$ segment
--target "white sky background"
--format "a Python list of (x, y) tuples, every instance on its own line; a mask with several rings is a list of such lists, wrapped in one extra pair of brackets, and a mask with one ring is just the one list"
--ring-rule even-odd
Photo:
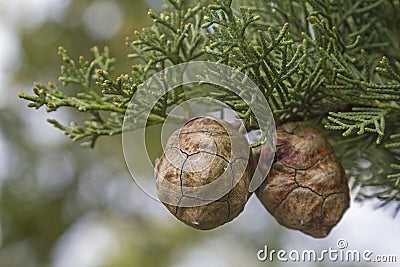
[[(342, 220), (327, 239), (321, 240), (309, 238), (299, 232), (289, 230), (285, 232), (287, 243), (283, 248), (288, 250), (295, 249), (315, 249), (319, 250), (331, 247), (336, 249), (336, 241), (340, 238), (346, 239), (349, 245), (348, 249), (368, 249), (378, 254), (389, 254), (396, 255), (400, 261), (400, 224), (399, 217), (393, 219), (390, 212), (382, 209), (374, 210), (374, 204), (369, 201), (363, 204), (353, 203)], [(0, 0), (0, 95), (0, 107), (13, 106), (18, 109), (26, 106), (16, 98), (16, 93), (21, 87), (17, 84), (10, 84), (12, 72), (19, 66), (19, 59), (22, 55), (17, 32), (21, 27), (35, 27), (46, 19), (56, 20), (61, 16), (64, 8), (69, 4), (69, 0)], [(75, 223), (60, 239), (54, 253), (54, 266), (59, 267), (69, 266), (82, 267), (98, 266), (100, 260), (99, 255), (113, 254), (118, 247), (111, 224), (96, 222), (95, 216), (87, 215)], [(96, 7), (111, 10), (114, 17), (111, 27), (101, 31), (101, 27), (94, 26), (102, 21), (93, 16), (94, 12), (90, 8), (86, 12), (87, 16), (83, 19), (82, 23), (99, 38), (109, 38), (119, 28), (123, 18), (123, 12), (110, 1), (103, 1)], [(266, 221), (258, 227), (268, 227), (268, 223), (276, 226), (276, 222), (263, 209), (253, 196), (243, 213), (232, 227), (258, 230), (255, 224), (257, 219)], [(183, 259), (182, 266), (218, 266), (230, 266), (214, 249), (200, 245), (198, 250), (189, 253), (187, 259)], [(135, 184), (127, 185), (120, 181), (110, 187), (109, 195), (119, 196), (121, 204), (126, 206), (126, 202), (134, 202), (128, 198), (123, 200), (115, 189), (128, 190), (125, 194), (131, 196), (138, 195), (143, 199), (145, 194), (139, 194)], [(154, 220), (154, 216), (166, 216), (153, 213), (163, 208), (149, 198), (145, 209), (140, 212), (147, 214), (150, 210), (149, 220)], [(6, 140), (0, 136), (0, 170), (3, 168), (2, 163), (6, 162)], [(39, 123), (46, 125), (44, 113), (31, 115)], [(54, 132), (50, 126), (42, 131), (47, 135), (51, 136)], [(260, 236), (261, 241), (270, 246), (266, 237)], [(256, 263), (256, 250), (254, 256), (246, 259)], [(202, 261), (195, 261), (192, 257), (198, 258), (202, 254)], [(228, 245), (223, 239), (216, 242)], [(267, 263), (260, 263), (259, 266), (267, 266)], [(170, 221), (170, 217), (161, 219)], [(229, 247), (225, 247), (226, 252), (228, 253)], [(0, 171), (0, 185), (2, 175)]]

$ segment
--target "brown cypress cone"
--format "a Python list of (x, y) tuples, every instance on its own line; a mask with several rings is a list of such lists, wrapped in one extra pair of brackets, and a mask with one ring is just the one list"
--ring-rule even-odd
[(263, 183), (256, 191), (257, 196), (265, 207), (275, 218), (281, 224), (292, 229), (296, 229), (316, 238), (322, 238), (328, 235), (332, 228), (338, 223), (349, 206), (350, 198), (348, 185), (345, 172), (335, 155), (329, 142), (322, 132), (302, 122), (291, 122), (277, 127), (277, 143), (276, 160), (272, 166), (270, 171)]
[[(197, 229), (206, 230), (215, 228), (232, 220), (242, 212), (250, 194), (248, 190), (251, 177), (248, 166), (248, 160), (250, 149), (246, 138), (236, 129), (224, 121), (208, 117), (191, 119), (183, 127), (172, 134), (168, 141), (163, 154), (156, 162), (155, 171), (157, 179), (157, 191), (160, 200), (174, 216), (186, 224)], [(204, 191), (200, 191), (202, 186), (212, 186)]]

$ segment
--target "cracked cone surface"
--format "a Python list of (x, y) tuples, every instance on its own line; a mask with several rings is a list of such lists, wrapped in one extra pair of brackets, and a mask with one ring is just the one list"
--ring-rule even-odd
[[(157, 188), (158, 196), (161, 201), (174, 216), (186, 224), (195, 228), (203, 230), (212, 229), (231, 221), (242, 212), (250, 194), (248, 190), (251, 176), (248, 166), (248, 157), (250, 150), (246, 138), (229, 124), (223, 121), (208, 117), (192, 119), (170, 136), (163, 154), (156, 162), (155, 171), (157, 179)], [(201, 191), (200, 188), (210, 186), (209, 189)], [(235, 145), (235, 151), (232, 150)]]
[(314, 237), (319, 238), (327, 236), (331, 230), (339, 221), (348, 207), (350, 201), (348, 184), (344, 170), (334, 153), (332, 148), (322, 132), (301, 122), (287, 123), (278, 127), (277, 132), (277, 145), (276, 160), (263, 184), (257, 189), (256, 194), (265, 207), (276, 219), (279, 223), (289, 228), (296, 229)]

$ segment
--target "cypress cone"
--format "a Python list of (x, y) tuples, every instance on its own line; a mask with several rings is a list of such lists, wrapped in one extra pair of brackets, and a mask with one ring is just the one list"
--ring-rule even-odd
[(330, 144), (322, 132), (302, 122), (291, 122), (277, 127), (277, 143), (276, 160), (273, 164), (269, 173), (261, 186), (257, 189), (256, 194), (264, 206), (275, 218), (281, 224), (289, 228), (299, 230), (308, 235), (318, 238), (326, 237), (331, 230), (339, 221), (348, 207), (350, 201), (348, 185), (345, 172), (339, 161), (336, 157)]
[[(236, 129), (224, 121), (209, 117), (191, 119), (181, 128), (171, 135), (168, 141), (163, 154), (156, 162), (155, 169), (158, 196), (161, 201), (174, 216), (186, 224), (197, 229), (205, 230), (215, 228), (232, 220), (242, 212), (250, 194), (248, 190), (251, 177), (248, 164), (250, 150), (246, 138)], [(208, 185), (212, 186), (203, 192), (201, 188)]]

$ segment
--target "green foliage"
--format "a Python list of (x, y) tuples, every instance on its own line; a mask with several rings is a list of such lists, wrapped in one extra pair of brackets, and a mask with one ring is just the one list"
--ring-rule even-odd
[[(77, 64), (68, 57), (65, 50), (59, 50), (64, 62), (60, 79), (63, 86), (73, 83), (79, 85), (82, 90), (74, 96), (67, 96), (64, 89), (52, 83), (47, 86), (37, 85), (34, 90), (35, 96), (19, 95), (31, 102), (29, 106), (37, 108), (47, 105), (47, 111), (54, 111), (63, 106), (68, 106), (90, 115), (83, 127), (73, 123), (68, 128), (53, 120), (49, 121), (75, 140), (84, 140), (84, 144), (93, 145), (100, 135), (113, 135), (121, 132), (123, 117), (132, 96), (151, 75), (172, 65), (198, 60), (211, 60), (229, 65), (248, 75), (258, 86), (269, 103), (278, 124), (295, 120), (307, 120), (318, 121), (330, 130), (342, 131), (344, 136), (374, 136), (382, 148), (394, 154), (400, 146), (400, 123), (398, 119), (400, 112), (400, 0), (345, 0), (335, 1), (321, 0), (243, 1), (219, 0), (212, 3), (176, 0), (168, 0), (166, 9), (160, 13), (148, 12), (155, 24), (139, 32), (135, 40), (126, 42), (133, 52), (127, 56), (134, 60), (131, 73), (115, 77), (111, 75), (113, 60), (106, 49), (102, 54), (94, 47), (94, 60), (87, 61), (80, 57)], [(182, 87), (167, 93), (152, 111), (147, 125), (162, 123), (168, 115), (168, 108), (184, 101), (187, 97)], [(236, 95), (224, 91), (208, 96), (220, 100), (241, 114), (241, 118), (252, 127), (259, 126), (249, 107)], [(376, 179), (375, 186), (389, 187), (398, 193), (400, 189), (400, 172)], [(134, 104), (138, 112), (146, 106), (146, 100)], [(396, 170), (400, 170), (399, 163), (385, 164)], [(383, 193), (371, 196), (384, 199)], [(359, 142), (365, 139), (355, 138)]]
[[(90, 61), (86, 60), (81, 56), (77, 63), (67, 55), (67, 51), (63, 48), (59, 48), (59, 54), (62, 58), (64, 64), (61, 69), (61, 75), (59, 79), (63, 86), (74, 85), (79, 86), (79, 92), (73, 95), (69, 95), (55, 83), (49, 83), (47, 86), (43, 84), (37, 84), (34, 89), (34, 96), (23, 94), (19, 94), (20, 97), (31, 101), (28, 107), (33, 107), (37, 109), (42, 106), (46, 106), (48, 112), (56, 111), (59, 107), (71, 107), (81, 112), (87, 113), (89, 116), (84, 126), (80, 126), (73, 122), (67, 127), (52, 119), (47, 120), (52, 124), (61, 130), (74, 141), (85, 140), (83, 146), (93, 146), (99, 135), (113, 135), (121, 132), (123, 119), (126, 108), (119, 103), (115, 104), (115, 99), (112, 94), (97, 93), (94, 84), (104, 82), (111, 72), (115, 60), (111, 58), (107, 47), (101, 53), (97, 47), (93, 47), (92, 52), (95, 58)], [(123, 77), (119, 77), (116, 83), (122, 83)]]
[(377, 141), (376, 139), (377, 144), (380, 144), (384, 135), (385, 123), (385, 117), (387, 114), (386, 110), (374, 108), (358, 108), (354, 107), (352, 112), (330, 112), (328, 119), (336, 125), (332, 125), (330, 124), (325, 127), (331, 130), (346, 130), (343, 134), (343, 136), (347, 136), (351, 134), (357, 130), (357, 135), (362, 135), (366, 132), (372, 133), (376, 133), (378, 136)]
[[(116, 78), (112, 78), (112, 71), (115, 61), (106, 47), (102, 54), (97, 47), (92, 48), (93, 60), (87, 60), (80, 56), (77, 63), (68, 56), (67, 51), (63, 48), (59, 48), (59, 54), (62, 58), (63, 62), (59, 79), (65, 89), (54, 83), (49, 83), (48, 86), (41, 84), (37, 84), (34, 89), (34, 96), (20, 93), (19, 96), (31, 102), (28, 106), (38, 108), (46, 105), (48, 113), (54, 111), (63, 106), (67, 106), (89, 115), (83, 127), (72, 121), (69, 127), (64, 125), (53, 119), (47, 120), (75, 141), (82, 141), (82, 145), (93, 147), (98, 137), (103, 135), (110, 136), (122, 133), (123, 118), (129, 102), (142, 83), (155, 73), (169, 66), (201, 58), (203, 51), (202, 46), (206, 40), (201, 33), (201, 8), (200, 4), (192, 8), (186, 7), (184, 1), (171, 1), (171, 10), (160, 14), (149, 11), (149, 15), (154, 19), (154, 26), (144, 29), (142, 33), (136, 32), (138, 38), (132, 42), (128, 40), (127, 45), (134, 51), (127, 56), (140, 62), (132, 66), (133, 70), (131, 74), (121, 74)], [(162, 99), (152, 111), (147, 123), (148, 126), (163, 122), (167, 115), (167, 108), (184, 100), (184, 93), (176, 89)], [(78, 93), (70, 96), (65, 93), (69, 84), (73, 84), (79, 87)], [(137, 110), (143, 109), (146, 105), (145, 101), (137, 104)]]

